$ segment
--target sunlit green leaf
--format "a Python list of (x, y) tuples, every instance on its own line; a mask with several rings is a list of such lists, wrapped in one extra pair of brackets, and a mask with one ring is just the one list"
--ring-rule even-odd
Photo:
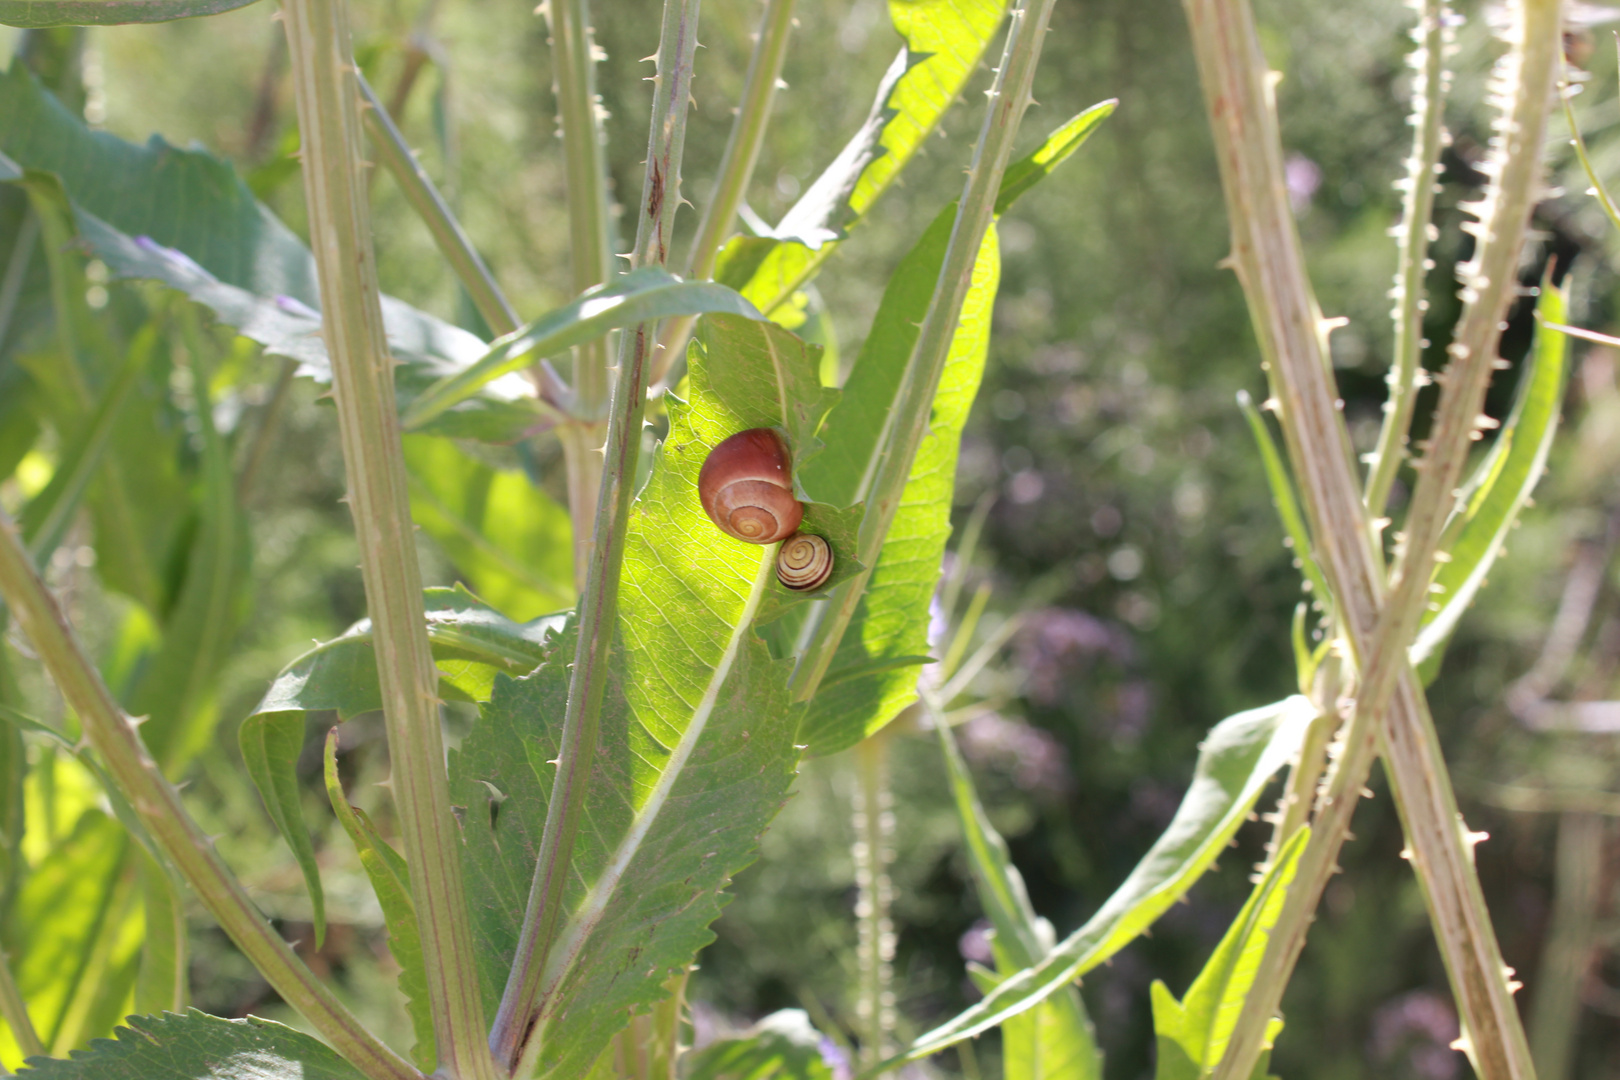
[(981, 1001), (916, 1040), (887, 1064), (920, 1059), (1004, 1022), (1072, 983), (1135, 939), (1192, 886), (1220, 854), (1249, 813), (1269, 779), (1294, 756), (1316, 711), (1308, 699), (1299, 696), (1230, 717), (1211, 730), (1202, 747), (1191, 784), (1170, 824), (1126, 880), (1087, 923), (1064, 940), (1038, 965), (1009, 977)]
[(768, 237), (738, 237), (725, 246), (716, 269), (715, 279), (731, 285), (769, 315), (808, 281), (857, 221), (862, 218), (918, 150), (961, 91), (1000, 26), (1006, 6), (1003, 0), (890, 0), (889, 15), (906, 42), (882, 79), (871, 112), (861, 127)]
[(574, 600), (572, 526), (566, 509), (537, 487), (521, 471), (496, 469), (466, 454), (450, 439), (410, 435), (403, 441), (410, 479), (412, 515), (419, 527), (436, 541), (474, 593), (496, 609), (516, 619), (527, 619), (570, 607)]
[[(629, 518), (616, 646), (601, 719), (600, 743), (564, 902), (567, 913), (541, 980), (540, 1076), (584, 1076), (632, 1012), (664, 999), (666, 978), (685, 967), (709, 939), (725, 882), (752, 859), (757, 838), (785, 800), (796, 761), (798, 714), (787, 698), (788, 662), (774, 661), (752, 627), (766, 602), (805, 603), (774, 580), (774, 546), (747, 545), (720, 532), (704, 514), (697, 496), (697, 475), (710, 449), (739, 430), (770, 425), (785, 430), (796, 456), (821, 418), (817, 352), (773, 324), (727, 315), (704, 318), (691, 356), (690, 401), (669, 400), (670, 428)], [(576, 638), (570, 630), (532, 677), (499, 681), (480, 721), (451, 759), (452, 799), (461, 809), (468, 878), (481, 884), (472, 897), (488, 1005), (497, 1000), (515, 949), (549, 797)]]
[(1568, 337), (1543, 324), (1565, 322), (1567, 306), (1565, 294), (1549, 282), (1543, 283), (1537, 305), (1538, 325), (1513, 409), (1483, 463), (1464, 489), (1460, 510), (1448, 524), (1443, 549), (1450, 558), (1438, 566), (1434, 581), (1439, 609), (1425, 612), (1423, 625), (1408, 653), (1428, 681), (1437, 672), (1447, 639), (1477, 594), (1542, 475), (1558, 428), (1567, 373)]
[[(1156, 1080), (1196, 1080), (1211, 1073), (1223, 1055), (1255, 975), (1311, 830), (1302, 827), (1290, 838), (1229, 927), (1216, 950), (1179, 1004), (1163, 983), (1155, 980), (1152, 987), (1153, 1016), (1159, 1053)], [(1260, 1061), (1254, 1076), (1264, 1079), (1266, 1061)], [(1268, 1031), (1268, 1042), (1282, 1026), (1276, 1020)]]

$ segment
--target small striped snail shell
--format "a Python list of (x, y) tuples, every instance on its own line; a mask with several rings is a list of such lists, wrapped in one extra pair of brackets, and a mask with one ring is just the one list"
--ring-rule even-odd
[(823, 537), (806, 533), (796, 533), (782, 544), (777, 556), (776, 574), (780, 582), (789, 589), (803, 591), (818, 588), (828, 580), (833, 568), (833, 555), (829, 544)]
[(774, 429), (757, 428), (739, 432), (724, 440), (710, 452), (700, 471), (698, 485), (701, 504), (713, 523), (728, 535), (748, 543), (771, 544), (793, 535), (802, 521), (803, 507), (793, 494), (790, 453), (784, 440)]

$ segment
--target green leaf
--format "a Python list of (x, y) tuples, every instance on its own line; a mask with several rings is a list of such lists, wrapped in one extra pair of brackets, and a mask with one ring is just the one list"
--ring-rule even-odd
[(296, 765), (305, 744), (305, 715), (301, 712), (264, 712), (251, 715), (239, 726), (239, 744), (245, 767), (278, 831), (291, 849), (302, 871), (312, 904), (316, 949), (323, 947), (325, 930), (324, 894), (312, 840), (303, 819)]
[[(1310, 830), (1302, 827), (1290, 838), (1242, 908), (1183, 1000), (1178, 1004), (1161, 981), (1153, 982), (1152, 999), (1159, 1063), (1155, 1080), (1197, 1080), (1213, 1071), (1223, 1055), (1277, 919)], [(1267, 1045), (1282, 1025), (1276, 1022), (1267, 1032)], [(1265, 1063), (1260, 1064), (1256, 1076), (1264, 1078)]]
[(995, 207), (995, 214), (999, 217), (1028, 190), (1051, 173), (1086, 141), (1092, 133), (1117, 108), (1118, 100), (1111, 99), (1089, 107), (1051, 133), (1037, 151), (1009, 166), (1004, 173)]
[(1460, 618), (1477, 594), (1542, 475), (1558, 428), (1567, 373), (1568, 337), (1544, 324), (1563, 324), (1567, 316), (1567, 296), (1548, 281), (1542, 285), (1537, 305), (1538, 326), (1513, 409), (1482, 465), (1464, 489), (1459, 511), (1448, 524), (1443, 547), (1450, 559), (1439, 564), (1434, 578), (1440, 609), (1425, 612), (1423, 624), (1408, 654), (1429, 682), (1437, 672), (1446, 643)]
[[(497, 672), (518, 676), (534, 669), (543, 657), (547, 632), (561, 627), (561, 616), (543, 617), (528, 623), (514, 623), (459, 586), (423, 590), (429, 639), (441, 677), (440, 692), (450, 699), (472, 701), (487, 701)], [(382, 708), (369, 620), (362, 620), (336, 639), (318, 645), (283, 669), (251, 715), (335, 709), (342, 719)]]
[[(81, 244), (106, 264), (113, 278), (154, 280), (211, 309), (219, 320), (273, 353), (298, 360), (301, 375), (329, 382), (330, 368), (319, 329), (319, 293), (312, 256), (299, 239), (255, 198), (229, 165), (200, 150), (178, 150), (156, 136), (142, 147), (89, 128), (43, 88), (23, 64), (15, 62), (0, 80), (0, 182), (20, 182), (31, 169), (60, 179)], [(390, 351), (401, 362), (395, 373), (396, 394), (404, 407), (421, 391), (483, 358), (489, 347), (477, 337), (386, 295), (381, 303)], [(496, 441), (512, 441), (545, 420), (525, 379), (514, 376), (488, 383), (477, 397), (440, 416), (426, 431)]]
[(739, 237), (726, 245), (716, 266), (715, 279), (731, 285), (769, 315), (815, 274), (821, 264), (896, 178), (962, 90), (1003, 19), (1005, 0), (890, 0), (890, 18), (906, 42), (882, 79), (869, 117), (823, 173), (810, 186), (769, 237)]
[(1295, 561), (1320, 602), (1325, 605), (1331, 603), (1332, 595), (1327, 586), (1325, 577), (1313, 554), (1314, 548), (1283, 458), (1265, 422), (1246, 391), (1238, 391), (1237, 402), (1244, 415), (1259, 450), (1274, 504), (1284, 528), (1288, 545), (1295, 554)]
[[(1020, 873), (1012, 863), (1005, 841), (989, 822), (949, 725), (936, 712), (932, 718), (942, 747), (980, 903), (994, 927), (993, 943), (999, 975), (984, 973), (980, 988), (987, 992), (1007, 976), (1040, 962), (1054, 945), (1051, 924), (1035, 915)], [(1003, 1026), (1004, 1072), (1007, 1080), (1102, 1080), (1102, 1058), (1077, 988), (1071, 986), (1047, 999), (1034, 1009), (1006, 1021)]]
[(68, 1046), (73, 1044), (72, 1029), (77, 1027), (75, 1004), (95, 992), (98, 970), (108, 958), (98, 956), (103, 939), (121, 923), (126, 904), (117, 903), (117, 885), (130, 845), (119, 823), (93, 808), (80, 815), (70, 834), (53, 845), (48, 855), (31, 870), (18, 892), (12, 914), (13, 925), (26, 928), (10, 958), (14, 975), (43, 1043), (53, 1048), (66, 1033)]
[(821, 1047), (824, 1038), (813, 1026), (804, 1010), (788, 1009), (773, 1013), (761, 1019), (744, 1036), (716, 1041), (690, 1056), (686, 1080), (833, 1080), (833, 1073), (822, 1056)]
[(539, 359), (555, 355), (595, 339), (616, 328), (672, 317), (724, 312), (762, 319), (754, 307), (729, 287), (711, 282), (684, 282), (661, 267), (647, 265), (585, 292), (572, 302), (495, 341), (485, 355), (463, 369), (427, 387), (404, 411), (400, 422), (406, 430), (419, 429), (496, 378), (521, 370)]
[[(797, 459), (814, 454), (809, 441), (823, 405), (814, 350), (774, 324), (721, 314), (704, 318), (690, 362), (690, 402), (669, 399), (670, 427), (628, 521), (616, 647), (602, 711), (600, 741), (563, 904), (567, 913), (541, 978), (540, 1076), (573, 1078), (587, 1074), (615, 1032), (666, 995), (664, 983), (708, 942), (724, 884), (753, 858), (757, 838), (786, 799), (798, 754), (794, 739), (799, 717), (788, 698), (789, 662), (774, 660), (752, 627), (772, 596), (785, 605), (806, 602), (775, 582), (773, 546), (747, 545), (720, 532), (704, 514), (697, 496), (697, 475), (710, 449), (739, 430), (765, 426), (782, 428)], [(489, 1007), (499, 998), (517, 941), (552, 783), (575, 640), (571, 629), (532, 677), (499, 681), (478, 723), (451, 760), (451, 799), (461, 810), (467, 878), (481, 883), (472, 900)]]
[(18, 1075), (29, 1080), (364, 1080), (362, 1075), (317, 1039), (280, 1024), (257, 1018), (226, 1020), (189, 1009), (184, 1015), (130, 1016), (127, 1027), (117, 1029), (115, 1039), (95, 1039), (87, 1051), (75, 1052), (68, 1061), (33, 1058)]
[(60, 26), (110, 25), (160, 22), (218, 14), (247, 6), (257, 0), (0, 0), (0, 24), (30, 29)]
[(419, 527), (437, 542), (474, 593), (498, 610), (520, 620), (567, 608), (574, 602), (572, 528), (567, 510), (518, 471), (496, 469), (466, 454), (450, 439), (408, 435), (403, 441), (410, 480), (412, 517)]
[(408, 867), (403, 857), (384, 841), (365, 812), (350, 805), (342, 789), (336, 761), (337, 733), (335, 727), (326, 738), (323, 760), (323, 773), (328, 797), (339, 822), (354, 845), (382, 909), (389, 936), (390, 951), (401, 968), (398, 985), (405, 996), (416, 1039), (412, 1052), (413, 1061), (425, 1072), (431, 1072), (436, 1064), (436, 1040), (428, 996), (425, 963), (409, 882)]
[(179, 876), (146, 855), (138, 861), (143, 914), (143, 935), (134, 999), (136, 1012), (151, 1013), (183, 1009), (188, 996), (189, 955), (185, 906), (186, 889)]
[[(811, 704), (800, 738), (817, 754), (835, 753), (881, 728), (914, 700), (917, 673), (906, 659), (927, 656), (929, 614), (949, 533), (960, 436), (982, 377), (999, 274), (998, 236), (992, 227), (982, 245), (930, 418), (899, 508), (866, 589)], [(837, 506), (864, 501), (884, 448), (891, 411), (943, 264), (956, 214), (955, 202), (942, 211), (893, 273), (840, 400), (829, 414), (819, 439), (827, 446), (816, 458), (795, 468), (808, 495)], [(1006, 174), (999, 204), (1008, 206), (1076, 150), (1114, 106), (1104, 101), (1063, 125), (1033, 154), (1019, 161)]]
[(1009, 977), (981, 1001), (918, 1039), (884, 1067), (925, 1057), (999, 1024), (1033, 1006), (1111, 957), (1146, 929), (1206, 871), (1234, 835), (1271, 777), (1295, 755), (1316, 711), (1307, 698), (1298, 696), (1229, 717), (1213, 728), (1201, 748), (1192, 782), (1169, 826), (1122, 885), (1087, 923), (1058, 945), (1042, 963)]

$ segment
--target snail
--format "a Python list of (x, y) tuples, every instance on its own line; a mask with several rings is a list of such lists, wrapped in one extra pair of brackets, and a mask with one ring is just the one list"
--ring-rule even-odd
[(823, 537), (806, 533), (797, 533), (783, 543), (778, 553), (776, 572), (779, 581), (787, 588), (798, 591), (805, 591), (817, 588), (826, 582), (833, 570), (833, 558), (830, 546)]
[(738, 540), (762, 545), (784, 541), (777, 555), (777, 577), (789, 590), (806, 591), (821, 587), (832, 574), (833, 556), (829, 543), (822, 537), (797, 531), (803, 519), (803, 505), (795, 498), (792, 490), (791, 455), (784, 439), (773, 429), (759, 428), (739, 432), (722, 441), (709, 454), (700, 470), (698, 484), (701, 506), (719, 529)]
[(698, 484), (700, 499), (706, 513), (722, 532), (747, 543), (772, 544), (793, 535), (803, 518), (803, 508), (792, 492), (791, 458), (785, 442), (779, 434), (768, 427), (745, 430), (726, 438), (710, 452), (700, 471)]

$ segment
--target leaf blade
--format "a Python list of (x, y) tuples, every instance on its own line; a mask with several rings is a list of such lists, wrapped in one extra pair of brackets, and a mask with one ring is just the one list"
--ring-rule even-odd
[(219, 14), (250, 5), (258, 0), (0, 0), (0, 24), (29, 29), (63, 26), (115, 25), (163, 22)]

